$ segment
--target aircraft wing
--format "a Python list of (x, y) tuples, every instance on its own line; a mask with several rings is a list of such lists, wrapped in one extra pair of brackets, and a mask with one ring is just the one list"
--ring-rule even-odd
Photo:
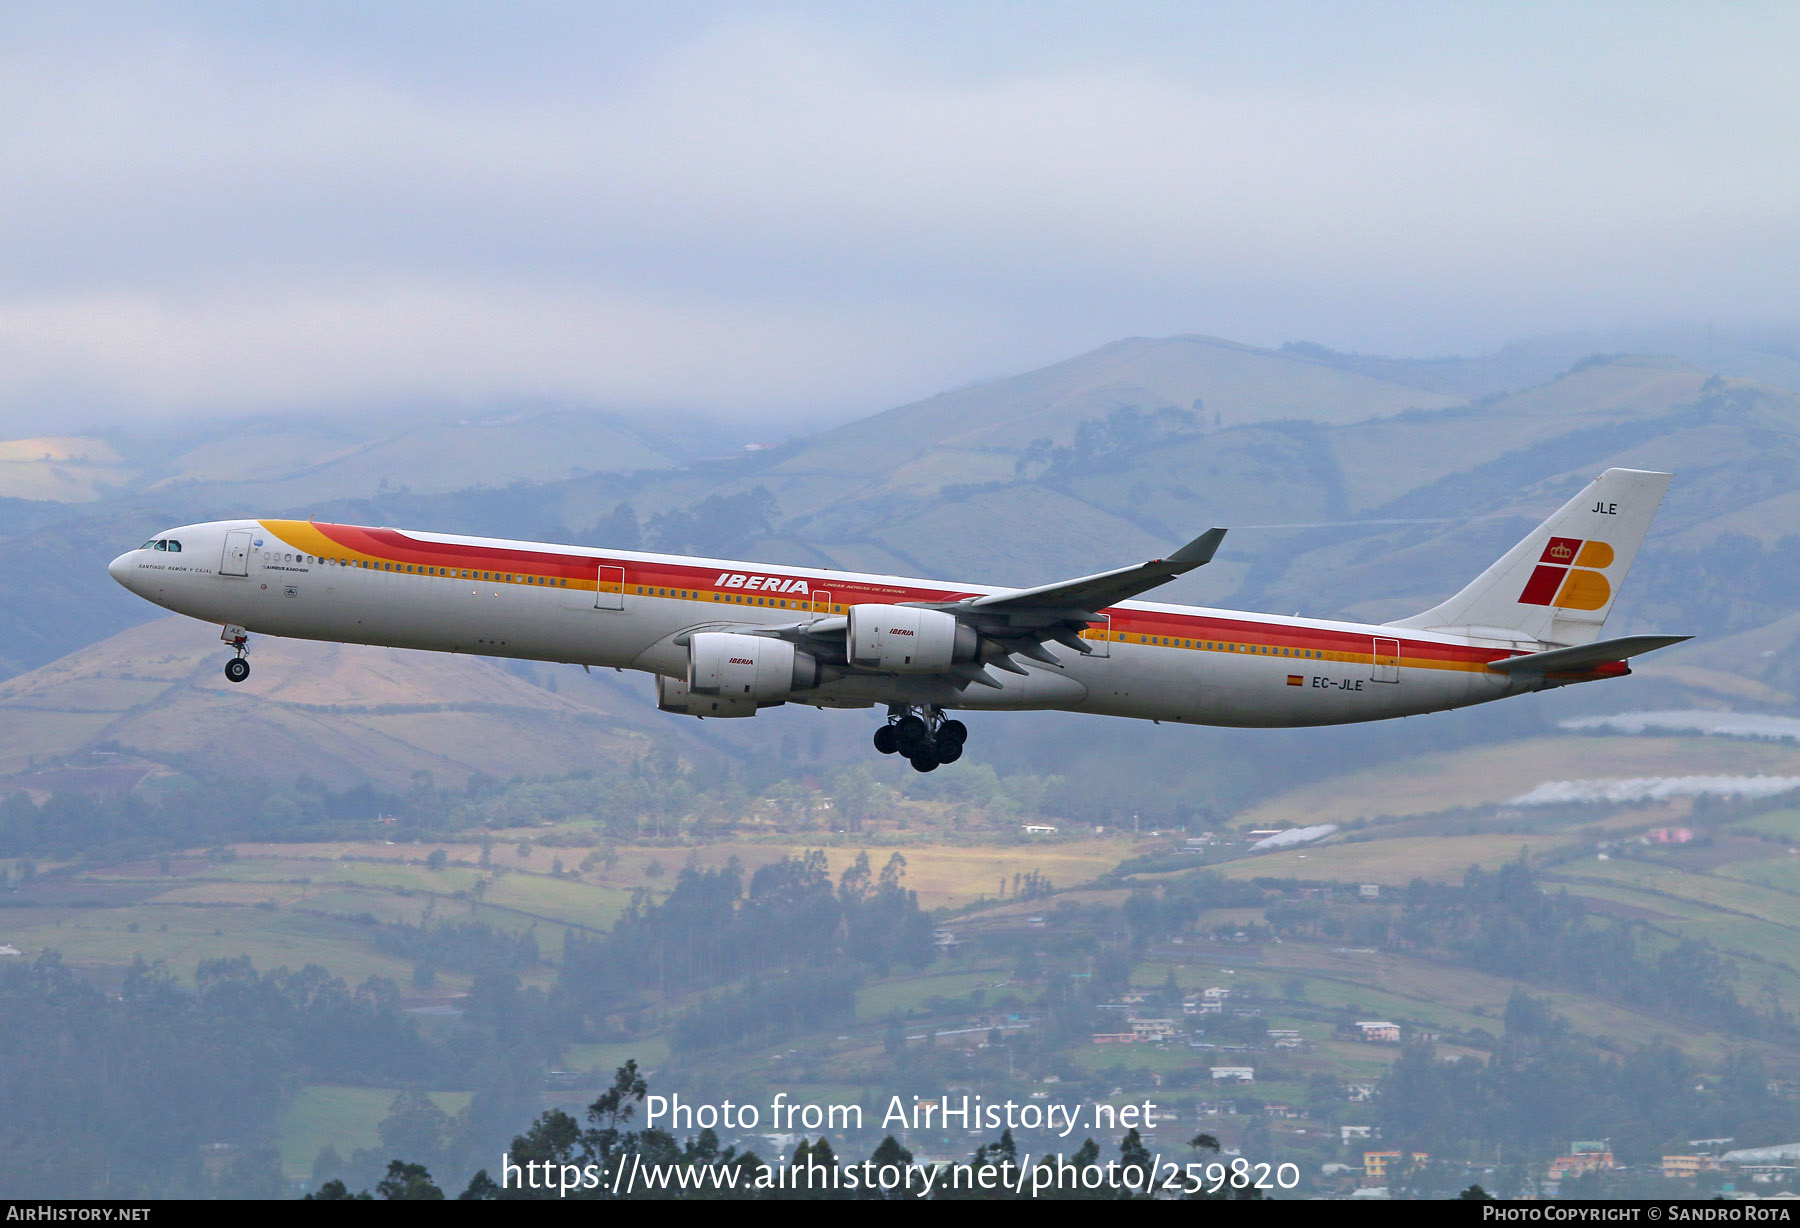
[[(1011, 658), (1016, 654), (1053, 666), (1060, 664), (1042, 645), (1051, 639), (1085, 655), (1092, 651), (1079, 635), (1088, 625), (1102, 621), (1100, 610), (1155, 588), (1211, 561), (1227, 531), (1213, 527), (1165, 558), (1051, 584), (946, 602), (903, 603), (943, 611), (976, 630), (981, 638), (980, 659), (950, 667), (961, 685), (974, 684), (999, 688), (1002, 684), (986, 671), (988, 666), (1021, 675), (1027, 671)], [(675, 639), (680, 644), (697, 632), (719, 630), (786, 639), (826, 655), (841, 646), (849, 620), (834, 614), (775, 625), (725, 622), (690, 627)]]
[(990, 686), (999, 685), (984, 669), (987, 664), (1020, 675), (1026, 671), (1010, 658), (1015, 653), (1054, 666), (1057, 659), (1042, 647), (1044, 640), (1056, 641), (1085, 655), (1092, 650), (1079, 636), (1088, 625), (1102, 620), (1100, 610), (1151, 590), (1211, 561), (1227, 531), (1215, 526), (1164, 558), (1056, 583), (930, 605), (975, 628), (984, 638), (983, 661), (956, 669), (967, 681)]
[[(945, 607), (954, 613), (966, 609), (987, 614), (1022, 614), (1041, 611), (1096, 611), (1150, 590), (1211, 561), (1227, 531), (1214, 527), (1166, 557), (1137, 565), (1038, 587), (988, 595)], [(1082, 622), (1098, 621), (1091, 617)]]

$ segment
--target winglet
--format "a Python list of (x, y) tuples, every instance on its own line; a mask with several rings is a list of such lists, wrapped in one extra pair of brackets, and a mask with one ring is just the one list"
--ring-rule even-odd
[(1227, 530), (1215, 526), (1194, 539), (1163, 560), (1173, 564), (1196, 567), (1209, 563), (1224, 540)]

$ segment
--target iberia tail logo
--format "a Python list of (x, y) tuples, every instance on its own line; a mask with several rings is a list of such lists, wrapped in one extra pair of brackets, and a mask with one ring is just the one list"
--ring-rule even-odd
[(1610, 585), (1601, 570), (1611, 565), (1614, 560), (1613, 547), (1605, 542), (1552, 537), (1519, 598), (1519, 603), (1580, 610), (1596, 610), (1606, 605), (1611, 595)]

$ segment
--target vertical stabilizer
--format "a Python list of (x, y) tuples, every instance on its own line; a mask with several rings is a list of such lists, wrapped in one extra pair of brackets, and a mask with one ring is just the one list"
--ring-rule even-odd
[(1418, 629), (1435, 629), (1496, 638), (1528, 638), (1549, 645), (1584, 645), (1596, 639), (1671, 479), (1670, 474), (1614, 468), (1602, 474), (1463, 590), (1434, 608), (1389, 625)]

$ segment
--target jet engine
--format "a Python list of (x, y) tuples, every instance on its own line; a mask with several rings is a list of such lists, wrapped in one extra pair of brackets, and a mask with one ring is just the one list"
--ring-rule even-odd
[(684, 679), (658, 676), (656, 680), (658, 709), (666, 712), (701, 717), (729, 718), (755, 716), (758, 710), (758, 701), (744, 696), (702, 695), (693, 693)]
[(958, 622), (952, 615), (940, 611), (904, 606), (867, 604), (851, 606), (848, 616), (847, 642), (849, 661), (856, 666), (900, 673), (939, 673), (955, 663), (975, 661), (979, 651), (979, 637), (973, 629)]
[(794, 692), (811, 689), (821, 681), (818, 663), (810, 654), (798, 651), (791, 643), (773, 638), (722, 632), (706, 632), (693, 635), (690, 642), (687, 689), (694, 694), (767, 704), (783, 702)]

